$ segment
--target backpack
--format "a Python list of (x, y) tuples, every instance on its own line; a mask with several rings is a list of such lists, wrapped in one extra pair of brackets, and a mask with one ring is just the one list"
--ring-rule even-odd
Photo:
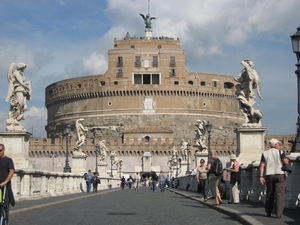
[(84, 173), (83, 178), (84, 176), (84, 180), (88, 180), (88, 174), (86, 173)]
[(221, 176), (223, 173), (223, 167), (222, 163), (219, 158), (215, 158), (217, 159), (214, 159), (214, 163), (212, 167), (212, 170), (211, 170), (213, 174), (215, 174), (217, 176)]

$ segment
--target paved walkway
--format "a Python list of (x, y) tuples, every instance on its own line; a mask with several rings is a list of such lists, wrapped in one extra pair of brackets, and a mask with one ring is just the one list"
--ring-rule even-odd
[[(174, 192), (178, 194), (194, 200), (205, 206), (209, 207), (229, 216), (233, 218), (243, 224), (270, 224), (275, 225), (280, 224), (288, 224), (290, 225), (295, 224), (300, 225), (300, 209), (285, 209), (282, 218), (278, 220), (273, 214), (272, 217), (267, 217), (264, 211), (264, 205), (260, 203), (252, 203), (248, 201), (241, 202), (239, 205), (235, 204), (227, 204), (226, 200), (220, 205), (216, 206), (213, 204), (215, 200), (210, 199), (206, 202), (200, 200), (200, 194), (192, 192), (176, 189), (167, 189), (166, 191)], [(72, 194), (54, 197), (46, 198), (35, 200), (26, 200), (17, 202), (16, 206), (10, 209), (10, 214), (11, 216), (28, 211), (42, 208), (76, 200), (79, 200), (83, 198), (89, 198), (94, 196), (93, 192), (89, 194), (85, 193), (78, 193), (76, 194)], [(102, 190), (97, 194), (103, 194), (117, 191), (121, 191), (119, 187), (114, 189)]]
[(242, 201), (241, 204), (227, 204), (228, 201), (225, 199), (221, 205), (215, 206), (214, 203), (214, 199), (210, 199), (206, 202), (200, 200), (201, 195), (198, 193), (187, 191), (175, 189), (170, 189), (168, 190), (192, 199), (197, 201), (202, 204), (206, 205), (233, 218), (234, 218), (243, 224), (263, 224), (280, 225), (284, 224), (293, 225), (300, 225), (300, 209), (285, 209), (283, 215), (281, 219), (277, 219), (273, 213), (271, 217), (267, 217), (265, 211), (263, 203), (255, 203), (248, 201)]

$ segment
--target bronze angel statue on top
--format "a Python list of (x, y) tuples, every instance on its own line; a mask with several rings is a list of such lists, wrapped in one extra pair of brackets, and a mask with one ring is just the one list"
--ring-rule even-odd
[(148, 30), (151, 30), (152, 26), (151, 28), (151, 20), (153, 19), (157, 19), (154, 17), (150, 17), (150, 16), (149, 12), (145, 17), (143, 14), (139, 14), (144, 20), (144, 22), (146, 26), (144, 27)]

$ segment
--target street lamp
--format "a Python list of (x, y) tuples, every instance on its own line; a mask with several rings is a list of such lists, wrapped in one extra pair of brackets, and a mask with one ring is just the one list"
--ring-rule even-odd
[(296, 55), (297, 59), (297, 64), (295, 64), (297, 68), (298, 69), (294, 72), (297, 76), (297, 80), (298, 98), (298, 112), (297, 127), (297, 136), (293, 144), (293, 147), (292, 151), (295, 152), (299, 152), (300, 150), (300, 27), (298, 27), (297, 30), (297, 32), (293, 35), (291, 37), (293, 51)]
[(98, 154), (100, 151), (100, 147), (98, 143), (95, 147), (96, 155), (96, 167), (95, 171), (98, 175)]
[(113, 177), (112, 169), (112, 165), (114, 158), (114, 157), (111, 153), (110, 157), (111, 161), (111, 168), (110, 177)]
[(71, 167), (69, 166), (69, 162), (68, 155), (69, 157), (68, 147), (68, 143), (69, 135), (71, 127), (69, 124), (65, 126), (67, 127), (65, 129), (66, 137), (66, 157), (65, 166), (63, 170), (63, 172), (64, 172), (67, 173), (65, 172), (71, 173)]
[(176, 177), (178, 177), (179, 164), (179, 160), (178, 153), (176, 150)]
[(187, 168), (186, 175), (189, 175), (190, 171), (189, 170), (189, 163), (190, 165), (189, 160), (189, 154), (190, 146), (190, 142), (188, 139), (187, 150)]
[(206, 129), (208, 133), (208, 154), (210, 154), (210, 149), (211, 151), (210, 147), (210, 143), (211, 137), (210, 135), (212, 127), (212, 124), (210, 124), (209, 120), (206, 125)]

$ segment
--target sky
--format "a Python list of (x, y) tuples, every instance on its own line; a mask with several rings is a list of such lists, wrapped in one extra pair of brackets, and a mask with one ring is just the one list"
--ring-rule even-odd
[[(295, 74), (297, 60), (292, 50), (290, 36), (294, 34), (300, 25), (299, 0), (200, 0), (151, 0), (149, 6), (149, 13), (157, 19), (152, 20), (153, 36), (179, 38), (186, 55), (186, 67), (189, 72), (196, 72), (237, 76), (243, 68), (239, 61), (249, 59), (253, 61), (261, 80), (261, 89), (263, 101), (258, 98), (254, 107), (263, 111), (262, 125), (267, 128), (266, 135), (287, 135), (296, 133), (297, 109), (297, 78)], [(34, 137), (46, 137), (47, 110), (45, 106), (45, 88), (52, 83), (65, 79), (97, 74), (103, 74), (107, 69), (107, 51), (113, 48), (113, 38), (122, 39), (128, 31), (131, 36), (144, 37), (144, 24), (140, 14), (148, 14), (148, 0), (0, 0), (0, 131), (5, 131), (5, 121), (8, 115), (9, 103), (5, 101), (8, 89), (7, 76), (9, 64), (23, 62), (28, 66), (23, 74), (27, 80), (31, 80), (33, 92), (31, 101), (27, 101), (28, 109), (25, 113), (25, 120), (20, 122)]]

